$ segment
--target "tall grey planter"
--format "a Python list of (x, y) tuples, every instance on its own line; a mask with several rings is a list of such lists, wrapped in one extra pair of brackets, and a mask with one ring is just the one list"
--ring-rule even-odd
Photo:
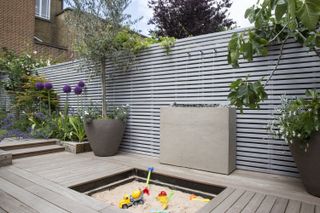
[(229, 174), (235, 169), (236, 153), (236, 110), (232, 108), (214, 107), (163, 107), (160, 111), (160, 161), (161, 163), (208, 171), (223, 174)]

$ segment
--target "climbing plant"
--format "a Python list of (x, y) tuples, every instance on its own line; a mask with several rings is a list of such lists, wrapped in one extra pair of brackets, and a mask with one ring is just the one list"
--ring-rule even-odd
[(252, 61), (255, 55), (264, 56), (268, 55), (268, 45), (275, 44), (280, 44), (280, 52), (275, 65), (268, 78), (258, 80), (259, 83), (249, 80), (249, 78), (238, 80), (231, 84), (231, 90), (229, 98), (233, 104), (242, 110), (244, 106), (253, 109), (258, 108), (260, 102), (267, 98), (265, 88), (276, 71), (281, 60), (284, 46), (289, 38), (293, 38), (311, 51), (317, 51), (317, 48), (320, 48), (320, 24), (319, 20), (320, 14), (320, 0), (264, 0), (259, 2), (246, 10), (245, 16), (250, 22), (254, 24), (254, 28), (244, 32), (238, 33), (234, 33), (231, 38), (228, 45), (228, 63), (235, 68), (239, 68), (239, 59), (242, 58), (250, 62)]

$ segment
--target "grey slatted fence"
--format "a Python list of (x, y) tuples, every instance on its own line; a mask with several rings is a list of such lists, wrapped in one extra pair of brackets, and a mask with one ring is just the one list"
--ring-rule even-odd
[[(255, 57), (253, 62), (249, 63), (241, 61), (239, 69), (233, 69), (227, 62), (227, 44), (232, 33), (239, 30), (233, 30), (177, 40), (176, 44), (169, 55), (165, 54), (162, 48), (156, 45), (144, 51), (137, 57), (136, 62), (128, 72), (115, 70), (111, 64), (107, 64), (107, 97), (109, 106), (130, 105), (129, 117), (125, 135), (121, 146), (122, 150), (147, 155), (158, 156), (160, 152), (159, 144), (160, 136), (159, 128), (160, 124), (159, 114), (161, 106), (168, 106), (174, 102), (181, 104), (220, 104), (225, 105), (229, 103), (227, 99), (230, 83), (238, 78), (244, 78), (249, 74), (251, 79), (267, 78), (276, 64), (279, 52), (279, 45), (275, 45), (269, 48), (269, 57)], [(282, 140), (274, 139), (267, 130), (266, 126), (276, 113), (274, 108), (280, 105), (280, 96), (285, 94), (291, 97), (298, 97), (304, 94), (305, 90), (315, 88), (320, 90), (320, 63), (319, 58), (314, 52), (310, 52), (299, 44), (291, 40), (284, 47), (283, 56), (277, 71), (267, 87), (269, 99), (262, 103), (260, 110), (245, 110), (243, 114), (237, 113), (237, 168), (241, 169), (294, 176), (299, 175), (287, 145)], [(78, 71), (80, 62), (76, 61), (39, 69), (39, 73), (44, 73), (54, 84), (61, 97), (61, 106), (65, 97), (61, 92), (63, 85), (67, 83), (75, 85), (78, 80), (86, 79), (86, 74)], [(99, 79), (95, 76), (88, 85), (85, 96), (99, 105), (101, 96)], [(74, 107), (78, 104), (75, 95), (70, 95), (70, 101)], [(83, 102), (88, 105), (88, 100)], [(88, 69), (84, 66), (82, 70)]]

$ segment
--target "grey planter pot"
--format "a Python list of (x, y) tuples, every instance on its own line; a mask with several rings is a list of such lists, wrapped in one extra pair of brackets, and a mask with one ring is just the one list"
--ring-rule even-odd
[(85, 129), (87, 136), (89, 142), (92, 150), (96, 156), (104, 157), (111, 156), (116, 154), (119, 148), (124, 133), (125, 125), (122, 121), (118, 120), (105, 120), (101, 119), (99, 120), (94, 120), (85, 123)]
[(307, 152), (305, 152), (303, 148), (302, 150), (297, 143), (289, 144), (290, 149), (297, 166), (298, 169), (300, 173), (302, 181), (307, 191), (311, 194), (315, 196), (320, 197), (320, 141), (320, 132), (319, 132), (315, 134), (314, 134), (310, 141), (310, 146)]

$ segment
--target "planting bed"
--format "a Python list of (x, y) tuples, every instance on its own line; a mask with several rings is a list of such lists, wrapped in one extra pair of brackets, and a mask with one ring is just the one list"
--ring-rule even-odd
[[(161, 203), (156, 198), (161, 191), (165, 191), (169, 195), (172, 191), (173, 193), (172, 199), (169, 201), (167, 211), (172, 213), (177, 212), (195, 212), (207, 204), (208, 203), (197, 200), (190, 200), (190, 195), (194, 194), (198, 198), (215, 199), (213, 198), (225, 188), (200, 182), (193, 180), (189, 180), (171, 176), (154, 172), (151, 176), (150, 185), (150, 195), (144, 195), (144, 204), (130, 207), (128, 209), (129, 212), (151, 212), (154, 210), (158, 210), (162, 209)], [(73, 189), (86, 194), (111, 205), (118, 207), (120, 201), (125, 194), (130, 194), (134, 191), (139, 189), (144, 190), (147, 172), (142, 170), (134, 169), (116, 175), (107, 177), (80, 185), (72, 187)]]

